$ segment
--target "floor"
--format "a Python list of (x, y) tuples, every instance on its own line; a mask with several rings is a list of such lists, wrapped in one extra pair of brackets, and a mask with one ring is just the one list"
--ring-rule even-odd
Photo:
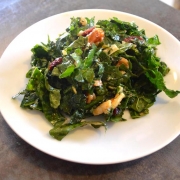
[[(167, 4), (168, 5), (169, 5), (175, 8), (180, 10), (180, 0), (159, 0)], [(3, 0), (4, 1), (0, 0), (0, 9), (3, 9), (5, 7), (15, 3), (19, 1), (20, 0), (7, 0), (9, 1)]]

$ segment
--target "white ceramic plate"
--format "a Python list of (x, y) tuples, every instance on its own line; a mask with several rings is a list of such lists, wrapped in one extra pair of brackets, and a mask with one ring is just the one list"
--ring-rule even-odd
[(56, 15), (43, 20), (29, 27), (14, 39), (5, 51), (0, 61), (0, 107), (2, 114), (9, 125), (22, 139), (36, 148), (48, 154), (65, 160), (88, 164), (110, 164), (129, 161), (135, 159), (145, 156), (154, 152), (165, 146), (177, 137), (180, 133), (180, 96), (173, 99), (169, 99), (162, 93), (157, 97), (157, 101), (154, 106), (150, 109), (150, 114), (142, 118), (133, 120), (127, 115), (128, 121), (110, 125), (107, 131), (102, 128), (95, 130), (89, 127), (80, 128), (71, 133), (61, 141), (54, 140), (48, 133), (51, 128), (51, 126), (41, 113), (23, 110), (19, 107), (21, 98), (12, 101), (11, 97), (21, 90), (25, 88), (26, 82), (25, 75), (30, 66), (31, 53), (30, 49), (36, 44), (42, 42), (47, 42), (47, 35), (53, 40), (68, 27), (72, 16), (77, 17), (91, 17), (95, 16), (96, 20), (101, 19), (107, 19), (114, 16), (126, 21), (133, 21), (138, 25), (140, 29), (145, 29), (148, 37), (158, 35), (162, 44), (158, 48), (158, 54), (168, 65), (172, 70), (165, 79), (168, 87), (175, 90), (180, 89), (180, 42), (168, 32), (155, 24), (142, 18), (129, 14), (121, 12), (106, 10), (82, 10), (69, 12)]

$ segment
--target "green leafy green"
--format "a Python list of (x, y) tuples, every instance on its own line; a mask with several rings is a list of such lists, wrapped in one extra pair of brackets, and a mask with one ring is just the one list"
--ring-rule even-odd
[(84, 67), (87, 68), (91, 66), (92, 65), (95, 54), (97, 48), (93, 43), (92, 48), (89, 52), (87, 57), (85, 58), (84, 63)]
[(171, 98), (173, 98), (177, 96), (180, 92), (180, 91), (176, 91), (168, 89), (165, 85), (164, 81), (163, 76), (159, 71), (155, 70), (154, 71), (152, 70), (147, 72), (146, 71), (146, 75), (152, 83), (156, 85), (158, 89), (164, 91), (168, 97), (169, 96)]
[(49, 133), (50, 133), (50, 135), (58, 140), (62, 140), (67, 134), (77, 128), (82, 127), (88, 125), (90, 125), (94, 127), (94, 128), (98, 128), (102, 126), (103, 126), (107, 127), (106, 126), (103, 122), (89, 121), (82, 121), (77, 123), (71, 124), (65, 124), (58, 126), (60, 125), (55, 125), (53, 129), (51, 129)]
[(157, 35), (156, 35), (153, 37), (148, 39), (148, 41), (147, 41), (149, 45), (153, 45), (156, 46), (161, 44)]
[(69, 65), (71, 66), (68, 66), (66, 70), (61, 74), (60, 75), (59, 77), (62, 78), (64, 78), (71, 75), (73, 72), (75, 68), (75, 66), (73, 65)]

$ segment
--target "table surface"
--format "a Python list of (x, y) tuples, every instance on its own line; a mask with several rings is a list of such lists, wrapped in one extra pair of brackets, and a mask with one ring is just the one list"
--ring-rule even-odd
[[(1, 114), (0, 115), (0, 179), (7, 180), (41, 179), (45, 180), (62, 179), (95, 179), (132, 180), (136, 179), (155, 180), (162, 180), (160, 179), (173, 180), (180, 179), (180, 136), (164, 148), (148, 156), (129, 162), (110, 165), (86, 165), (69, 162), (49, 156), (29, 145), (15, 134), (6, 123)], [(89, 1), (83, 0), (31, 0), (0, 0), (0, 43), (0, 57), (8, 45), (18, 34), (31, 25), (47, 17), (67, 11), (81, 9), (109, 9), (122, 11), (137, 15), (147, 19), (161, 26), (167, 30), (180, 40), (180, 11), (177, 10), (157, 0), (110, 0), (93, 0)]]

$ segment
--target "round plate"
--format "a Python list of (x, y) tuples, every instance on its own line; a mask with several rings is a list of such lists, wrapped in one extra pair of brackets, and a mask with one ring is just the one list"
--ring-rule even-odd
[(121, 12), (108, 10), (95, 10), (83, 10), (67, 12), (50, 17), (39, 22), (29, 27), (15, 38), (4, 52), (0, 61), (0, 108), (3, 116), (11, 128), (23, 139), (28, 143), (38, 149), (46, 153), (55, 157), (70, 161), (88, 164), (110, 164), (124, 162), (136, 159), (152, 153), (158, 150), (168, 144), (180, 134), (180, 96), (173, 99), (166, 97), (164, 93), (160, 93), (155, 104), (150, 109), (149, 115), (138, 119), (133, 120), (126, 113), (127, 121), (117, 123), (109, 124), (107, 132), (102, 128), (98, 129), (94, 129), (90, 127), (84, 127), (74, 131), (67, 135), (62, 141), (58, 141), (52, 138), (48, 132), (52, 127), (41, 113), (23, 109), (19, 107), (22, 96), (13, 101), (11, 97), (25, 88), (27, 81), (24, 76), (30, 67), (31, 49), (34, 45), (42, 42), (46, 43), (49, 35), (51, 40), (55, 40), (61, 32), (62, 34), (69, 25), (71, 17), (95, 17), (96, 20), (117, 17), (122, 20), (130, 22), (134, 21), (139, 27), (139, 29), (145, 29), (147, 37), (151, 37), (157, 34), (162, 44), (158, 48), (158, 55), (163, 61), (167, 63), (171, 70), (169, 74), (165, 78), (167, 87), (175, 90), (180, 89), (180, 42), (168, 32), (159, 26), (145, 19), (129, 14)]

